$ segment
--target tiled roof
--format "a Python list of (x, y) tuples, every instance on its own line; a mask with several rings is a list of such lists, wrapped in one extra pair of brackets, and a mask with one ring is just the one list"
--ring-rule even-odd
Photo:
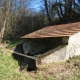
[(40, 38), (53, 37), (57, 37), (70, 36), (80, 31), (80, 22), (76, 22), (76, 23), (62, 24), (60, 25), (48, 26), (44, 28), (38, 30), (29, 34), (23, 36), (20, 38)]

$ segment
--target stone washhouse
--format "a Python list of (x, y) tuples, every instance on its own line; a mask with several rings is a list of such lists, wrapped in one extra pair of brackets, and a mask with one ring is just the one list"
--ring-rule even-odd
[[(23, 49), (25, 54), (26, 54), (34, 55), (35, 53), (35, 57), (37, 54), (37, 59), (39, 59), (39, 62), (43, 64), (46, 63), (60, 62), (64, 62), (70, 58), (72, 58), (74, 56), (79, 56), (80, 54), (80, 22), (76, 22), (74, 23), (62, 24), (60, 25), (48, 26), (38, 30), (29, 34), (22, 36), (21, 38), (25, 39), (25, 42), (23, 44)], [(64, 44), (61, 48), (60, 44), (61, 45)]]

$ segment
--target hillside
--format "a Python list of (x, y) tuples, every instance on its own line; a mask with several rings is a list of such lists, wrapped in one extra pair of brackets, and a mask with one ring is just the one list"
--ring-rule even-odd
[(12, 53), (12, 51), (8, 49), (6, 49), (6, 45), (2, 44), (0, 44), (0, 80), (80, 80), (80, 56), (76, 57), (73, 58), (68, 60), (67, 62), (61, 63), (46, 64), (42, 65), (37, 65), (38, 69), (39, 70), (30, 72), (26, 71), (26, 68), (22, 71), (19, 70), (20, 66), (18, 64), (18, 60), (17, 62), (14, 58), (13, 60)]

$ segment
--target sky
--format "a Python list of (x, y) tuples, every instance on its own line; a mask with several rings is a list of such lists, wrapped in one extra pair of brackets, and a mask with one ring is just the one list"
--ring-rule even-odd
[[(44, 6), (41, 5), (43, 5), (42, 0), (32, 0), (30, 7), (32, 9), (37, 12), (41, 10), (39, 9)], [(75, 1), (78, 2), (78, 0)]]
[(41, 6), (42, 6), (42, 4), (41, 0), (33, 0), (31, 4), (30, 8), (36, 11), (39, 11)]

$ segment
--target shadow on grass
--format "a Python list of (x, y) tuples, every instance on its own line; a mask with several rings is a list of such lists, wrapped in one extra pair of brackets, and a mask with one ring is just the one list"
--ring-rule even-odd
[[(28, 58), (18, 55), (14, 53), (12, 55), (14, 59), (16, 59), (18, 62), (19, 67), (20, 65), (20, 69), (19, 70), (21, 71), (25, 69), (26, 67), (27, 71), (32, 71), (37, 70), (36, 63), (37, 62), (33, 59)], [(15, 47), (14, 51), (18, 52), (19, 53), (24, 54), (22, 44), (23, 43), (19, 44)]]

